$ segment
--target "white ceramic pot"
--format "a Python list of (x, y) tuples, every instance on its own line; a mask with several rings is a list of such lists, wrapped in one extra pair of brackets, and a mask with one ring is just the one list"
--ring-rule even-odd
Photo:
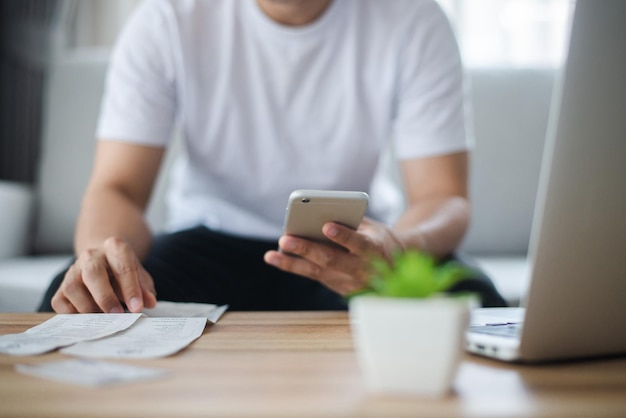
[(468, 325), (471, 300), (464, 298), (438, 298), (420, 299), (388, 298), (372, 296), (361, 296), (350, 299), (349, 310), (352, 332), (356, 351), (367, 387), (371, 392), (391, 394), (405, 394), (429, 396), (443, 396), (450, 391), (458, 368), (463, 348), (464, 331)]

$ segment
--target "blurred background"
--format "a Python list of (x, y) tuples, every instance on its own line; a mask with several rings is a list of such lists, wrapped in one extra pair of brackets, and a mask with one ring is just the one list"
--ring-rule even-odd
[[(68, 49), (94, 48), (105, 49), (110, 48), (125, 20), (140, 0), (1, 0), (0, 13), (2, 33), (0, 79), (1, 96), (0, 135), (0, 179), (31, 183), (35, 181), (42, 133), (43, 97), (48, 69), (55, 56)], [(567, 34), (567, 26), (573, 7), (573, 0), (439, 0), (456, 30), (466, 67), (520, 67), (529, 68), (558, 67), (563, 59)]]
[[(50, 281), (72, 258), (74, 225), (89, 175), (95, 144), (94, 134), (110, 50), (125, 21), (141, 0), (0, 0), (0, 312), (25, 312), (34, 310)], [(473, 258), (493, 279), (498, 289), (512, 306), (519, 304), (527, 290), (529, 266), (527, 254), (545, 135), (551, 106), (554, 82), (564, 62), (574, 0), (439, 0), (456, 32), (471, 88), (468, 101), (472, 109), (472, 122), (476, 146), (471, 155), (470, 188), (473, 210), (472, 223), (460, 250)], [(167, 189), (168, 171), (176, 157), (180, 142), (178, 134), (167, 154), (146, 215), (153, 232), (162, 232), (167, 213), (164, 197)], [(373, 191), (386, 198), (371, 200), (384, 203), (402, 199), (399, 174), (390, 152), (381, 160), (379, 182)]]

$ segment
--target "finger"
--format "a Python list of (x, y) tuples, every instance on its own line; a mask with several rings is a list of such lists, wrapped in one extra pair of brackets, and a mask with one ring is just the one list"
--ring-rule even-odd
[(148, 308), (152, 308), (157, 304), (156, 291), (154, 286), (154, 282), (150, 275), (142, 268), (140, 272), (140, 285), (142, 290), (144, 306)]
[(107, 269), (110, 280), (109, 279), (112, 288), (116, 296), (119, 301), (123, 301), (124, 299), (121, 289), (117, 280), (115, 280), (114, 276), (109, 267), (108, 269)]
[(88, 289), (84, 281), (82, 265), (81, 256), (79, 259), (68, 271), (59, 289), (67, 301), (72, 304), (75, 310), (80, 313), (97, 312), (104, 312), (94, 299), (94, 295)]
[(279, 241), (280, 248), (291, 254), (297, 255), (310, 261), (318, 265), (324, 269), (336, 270), (357, 278), (361, 277), (365, 268), (365, 260), (358, 256), (342, 249), (340, 249), (291, 236), (282, 236)]
[[(144, 307), (152, 308), (156, 305), (157, 301), (156, 296), (156, 292), (154, 287), (154, 283), (150, 275), (140, 266), (139, 273), (140, 278), (139, 283), (141, 290), (143, 299)], [(117, 280), (112, 280), (112, 285), (113, 289), (119, 300), (125, 300), (120, 286)]]
[(321, 268), (320, 266), (306, 259), (298, 257), (294, 257), (287, 254), (272, 250), (267, 252), (264, 256), (264, 259), (267, 263), (287, 272), (307, 277), (314, 280), (318, 281), (338, 293), (344, 295), (355, 290), (362, 288), (363, 284), (350, 275), (334, 270)]
[(265, 253), (264, 258), (265, 262), (284, 271), (318, 280), (322, 275), (321, 267), (302, 258), (294, 257), (282, 252), (272, 250)]
[(143, 308), (143, 299), (142, 290), (139, 281), (139, 276), (141, 267), (139, 261), (130, 246), (125, 242), (117, 238), (109, 238), (104, 243), (105, 254), (112, 273), (120, 288), (126, 305), (131, 312), (140, 312)]
[(63, 314), (73, 314), (78, 312), (72, 304), (64, 295), (59, 288), (53, 297), (51, 301), (51, 305), (53, 309), (56, 313)]
[(153, 308), (156, 306), (157, 302), (156, 296), (151, 292), (149, 290), (142, 287), (143, 304), (145, 308)]
[[(83, 282), (88, 293), (98, 306), (98, 310), (107, 313), (122, 313), (124, 310), (116, 293), (111, 283), (111, 277), (107, 265), (107, 261), (101, 252), (94, 250), (87, 250), (80, 256), (80, 273), (83, 279), (77, 282)], [(80, 294), (76, 288), (77, 296)]]
[(375, 246), (367, 236), (359, 233), (352, 229), (336, 223), (329, 222), (325, 224), (322, 229), (323, 234), (332, 241), (348, 249), (352, 253), (362, 256), (366, 256), (374, 253), (376, 249)]

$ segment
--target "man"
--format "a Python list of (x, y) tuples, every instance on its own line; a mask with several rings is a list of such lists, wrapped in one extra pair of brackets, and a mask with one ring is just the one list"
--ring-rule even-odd
[[(279, 309), (345, 309), (342, 295), (363, 287), (371, 254), (387, 257), (395, 250), (413, 247), (445, 259), (455, 252), (468, 226), (467, 165), (469, 142), (464, 119), (462, 67), (454, 37), (445, 16), (433, 0), (204, 0), (152, 0), (141, 4), (121, 35), (111, 61), (98, 130), (99, 139), (92, 176), (83, 201), (75, 238), (76, 262), (54, 280), (40, 309), (61, 312), (123, 312), (124, 306), (134, 313), (155, 305), (157, 297), (166, 300), (226, 303), (236, 310)], [(392, 227), (374, 210), (356, 232), (332, 223), (324, 225), (324, 234), (344, 248), (338, 249), (290, 236), (280, 236), (284, 209), (289, 193), (296, 188), (370, 191), (380, 156), (391, 140), (400, 163), (408, 205)], [(143, 215), (165, 150), (175, 125), (181, 126), (186, 153), (174, 173), (171, 184), (169, 233), (153, 240)], [(490, 283), (481, 282), (492, 305), (502, 302)]]

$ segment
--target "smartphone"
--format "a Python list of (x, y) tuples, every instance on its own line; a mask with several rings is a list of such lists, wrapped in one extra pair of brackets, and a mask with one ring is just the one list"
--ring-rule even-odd
[(313, 190), (296, 190), (289, 196), (284, 225), (284, 234), (306, 238), (314, 241), (333, 244), (322, 232), (322, 226), (328, 222), (335, 222), (356, 230), (361, 222), (369, 202), (369, 197), (367, 193), (358, 191), (335, 191)]

